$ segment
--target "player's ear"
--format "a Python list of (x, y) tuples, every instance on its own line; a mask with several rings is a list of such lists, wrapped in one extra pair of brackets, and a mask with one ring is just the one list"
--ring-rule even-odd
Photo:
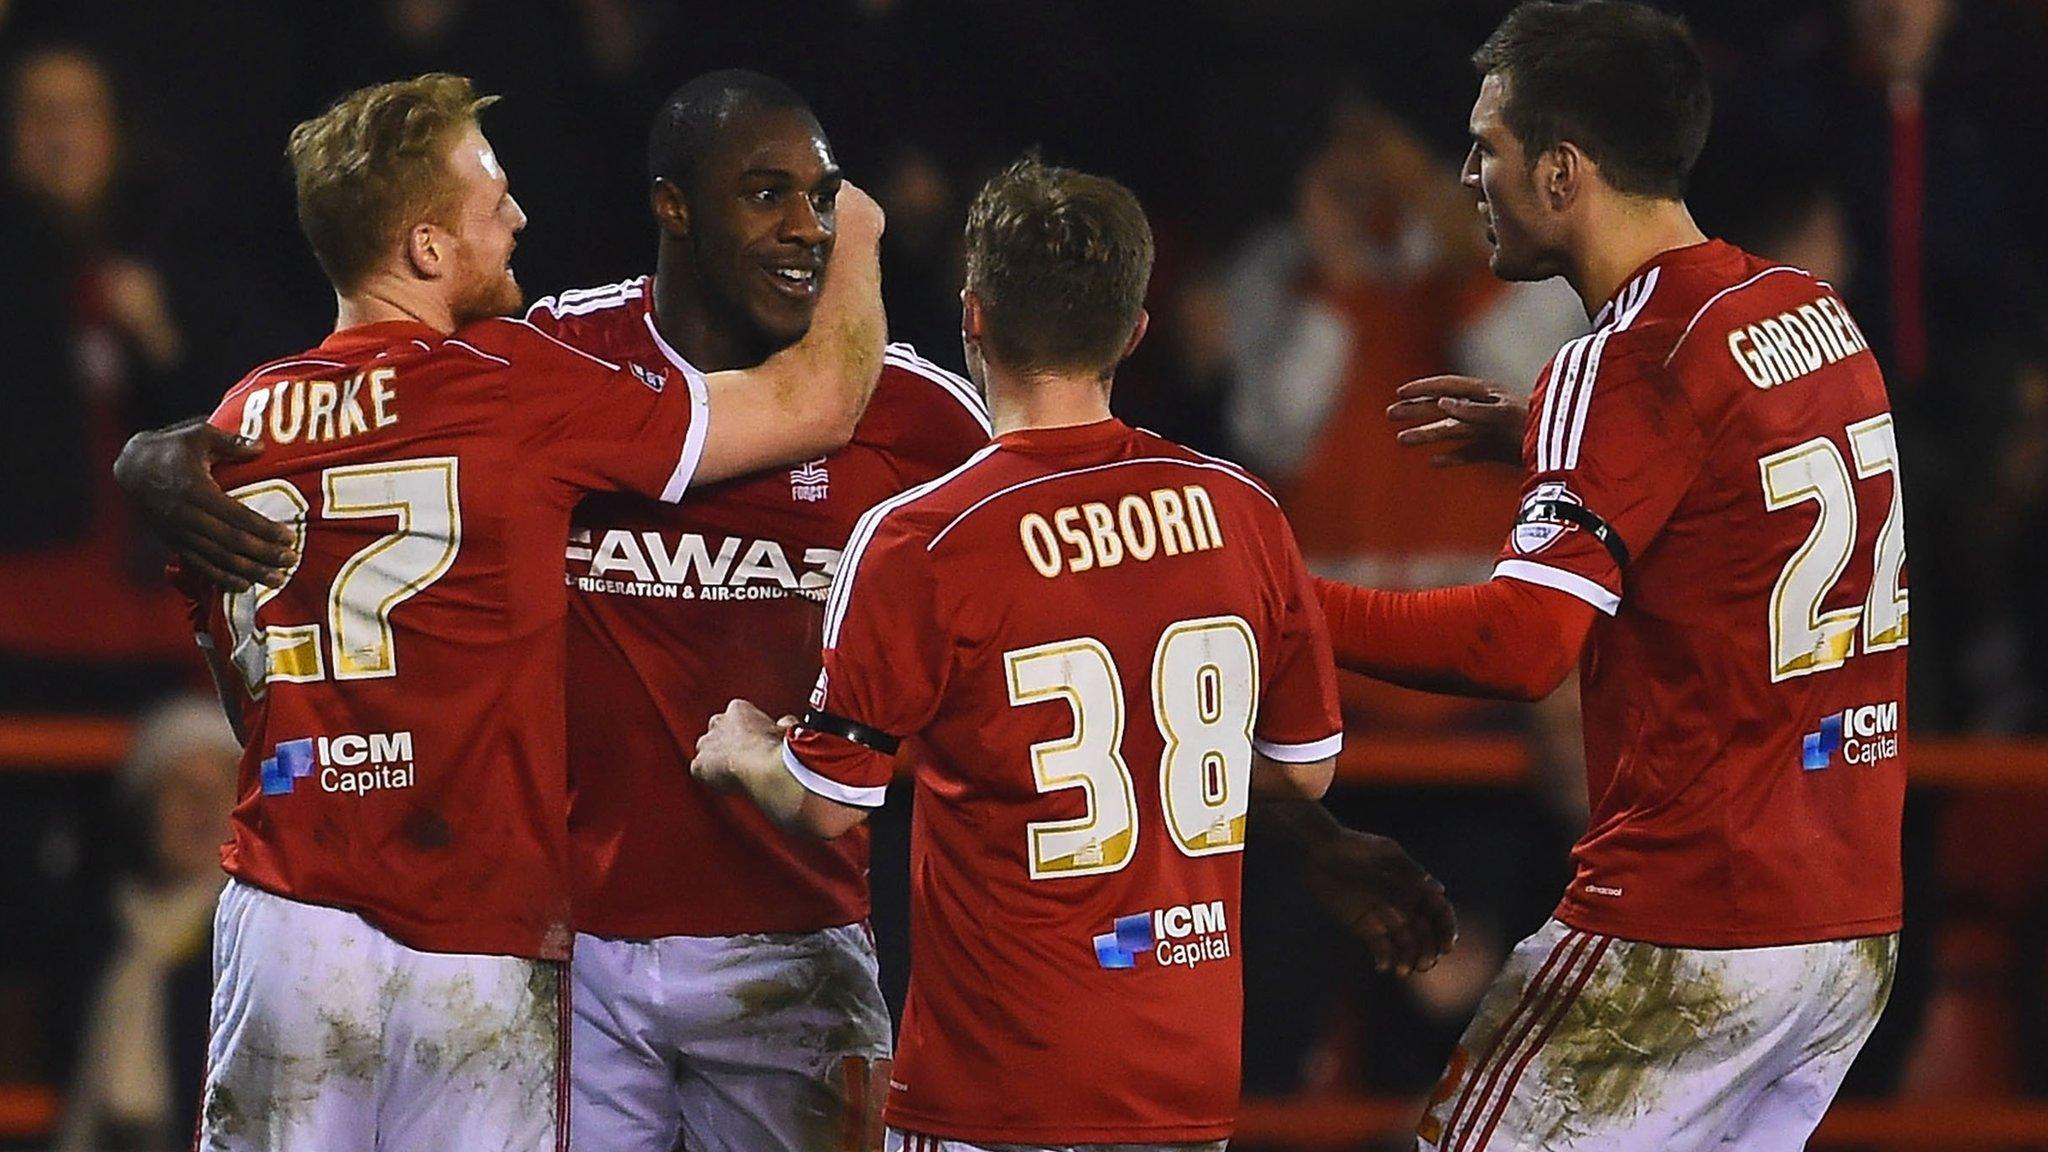
[(447, 273), (448, 237), (432, 223), (414, 224), (407, 233), (405, 241), (405, 255), (411, 269), (419, 278), (431, 280), (440, 278)]
[(1583, 182), (1591, 176), (1591, 160), (1577, 145), (1566, 141), (1545, 152), (1539, 160), (1537, 174), (1539, 191), (1548, 207), (1555, 211), (1561, 211), (1568, 207), (1582, 190)]
[(961, 326), (963, 341), (970, 345), (980, 343), (984, 337), (985, 321), (980, 298), (970, 289), (963, 289), (961, 293), (962, 313)]
[(1135, 325), (1118, 358), (1119, 364), (1130, 357), (1139, 345), (1149, 328), (1149, 313), (1141, 307)]
[(683, 236), (689, 234), (689, 209), (686, 197), (677, 185), (666, 178), (656, 178), (650, 190), (650, 206), (658, 225), (665, 234)]

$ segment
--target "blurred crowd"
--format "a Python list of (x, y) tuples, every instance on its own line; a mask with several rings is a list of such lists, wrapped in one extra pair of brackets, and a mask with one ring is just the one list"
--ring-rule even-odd
[[(1555, 347), (1587, 326), (1568, 288), (1495, 282), (1459, 171), (1473, 81), (1464, 57), (1509, 6), (1506, 0), (1406, 3), (1016, 0), (761, 0), (715, 4), (628, 0), (371, 0), (274, 5), (238, 0), (0, 0), (0, 384), (17, 418), (0, 424), (0, 712), (149, 714), (129, 765), (117, 779), (0, 774), (0, 1081), (81, 1077), (65, 1128), (66, 1146), (155, 1148), (177, 1143), (204, 1014), (206, 918), (234, 747), (186, 692), (203, 683), (159, 553), (112, 492), (108, 464), (129, 432), (202, 412), (250, 365), (318, 341), (333, 303), (296, 233), (281, 148), (289, 126), (356, 84), (434, 69), (460, 71), (507, 98), (486, 123), (532, 221), (516, 265), (530, 295), (651, 271), (642, 156), (646, 120), (662, 94), (699, 70), (741, 64), (787, 79), (813, 100), (846, 170), (888, 208), (884, 274), (894, 335), (958, 369), (959, 219), (979, 178), (1026, 147), (1125, 179), (1148, 204), (1160, 242), (1149, 339), (1119, 379), (1117, 406), (1130, 421), (1251, 465), (1279, 491), (1313, 567), (1376, 587), (1420, 588), (1484, 578), (1514, 509), (1515, 476), (1439, 470), (1393, 443), (1383, 410), (1406, 379), (1453, 370), (1528, 388)], [(1716, 71), (1717, 121), (1691, 199), (1706, 230), (1830, 279), (1851, 303), (1889, 378), (1905, 460), (1915, 613), (1911, 721), (1917, 733), (2048, 733), (2048, 599), (2028, 591), (2048, 552), (2048, 231), (2025, 205), (2048, 176), (2048, 8), (2021, 0), (1682, 3)], [(1527, 793), (1449, 788), (1347, 790), (1333, 802), (1354, 823), (1399, 834), (1452, 888), (1466, 931), (1454, 961), (1403, 987), (1377, 980), (1270, 862), (1250, 856), (1248, 1090), (1424, 1089), (1505, 948), (1547, 914), (1582, 813), (1573, 689), (1533, 708), (1445, 700), (1351, 679), (1344, 696), (1352, 732), (1480, 732), (1527, 741), (1541, 773)], [(1852, 1088), (1872, 1092), (2048, 1092), (2048, 856), (2022, 831), (2048, 815), (2042, 793), (1945, 796), (1919, 791), (1909, 812), (1910, 931), (1898, 997)], [(901, 813), (877, 828), (877, 923), (886, 941), (901, 929)]]

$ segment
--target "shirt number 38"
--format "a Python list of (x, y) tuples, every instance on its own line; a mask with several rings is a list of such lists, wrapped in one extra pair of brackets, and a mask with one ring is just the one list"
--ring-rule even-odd
[[(1180, 852), (1191, 858), (1243, 850), (1253, 756), (1253, 725), (1258, 703), (1258, 650), (1251, 627), (1238, 616), (1187, 619), (1166, 627), (1156, 646), (1149, 671), (1153, 719), (1164, 742), (1157, 776), (1166, 834)], [(1127, 720), (1122, 676), (1106, 644), (1086, 636), (1006, 652), (1004, 656), (1010, 704), (1020, 707), (1063, 699), (1073, 711), (1073, 732), (1067, 738), (1034, 743), (1029, 753), (1037, 791), (1083, 790), (1087, 811), (1079, 818), (1037, 821), (1028, 824), (1027, 858), (1032, 879), (1102, 874), (1122, 870), (1134, 858), (1140, 833), (1136, 780), (1122, 752)]]

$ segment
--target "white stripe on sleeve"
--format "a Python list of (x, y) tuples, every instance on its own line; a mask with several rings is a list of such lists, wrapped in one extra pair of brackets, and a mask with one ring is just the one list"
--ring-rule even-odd
[(1508, 559), (1498, 563), (1492, 573), (1493, 578), (1510, 578), (1554, 589), (1578, 598), (1610, 617), (1615, 615), (1621, 603), (1621, 598), (1595, 582), (1577, 574), (1546, 565), (1519, 559)]
[(661, 501), (673, 504), (680, 500), (688, 488), (700, 463), (708, 433), (709, 414), (707, 382), (702, 375), (686, 367), (683, 373), (690, 395), (691, 414), (682, 449), (675, 469), (660, 495)]
[(876, 808), (884, 804), (887, 785), (863, 787), (845, 785), (816, 773), (801, 762), (785, 741), (782, 746), (782, 757), (785, 767), (806, 790), (839, 803), (865, 808)]
[(1321, 740), (1300, 744), (1289, 744), (1270, 742), (1254, 737), (1253, 748), (1256, 753), (1274, 761), (1293, 764), (1313, 763), (1336, 756), (1343, 746), (1343, 733), (1340, 731)]

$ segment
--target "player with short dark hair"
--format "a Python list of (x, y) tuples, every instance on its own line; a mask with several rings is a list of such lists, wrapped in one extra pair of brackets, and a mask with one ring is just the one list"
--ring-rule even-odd
[[(625, 496), (592, 497), (576, 511), (568, 553), (571, 854), (575, 875), (576, 1029), (572, 1060), (574, 1145), (582, 1152), (668, 1152), (680, 1142), (694, 1152), (834, 1152), (876, 1144), (892, 1031), (869, 932), (866, 834), (827, 843), (784, 833), (739, 798), (715, 794), (689, 777), (688, 763), (708, 716), (736, 694), (796, 710), (816, 677), (822, 603), (856, 519), (870, 506), (949, 470), (988, 442), (987, 414), (970, 384), (895, 343), (886, 348), (875, 393), (846, 447), (800, 464), (702, 489), (674, 507)], [(843, 180), (825, 132), (799, 95), (760, 73), (725, 69), (682, 84), (657, 113), (649, 138), (650, 205), (659, 240), (654, 275), (542, 299), (528, 319), (577, 347), (635, 363), (713, 369), (751, 365), (803, 336), (816, 308), (817, 279), (835, 242), (834, 200)]]
[(812, 341), (755, 371), (711, 376), (665, 367), (631, 369), (572, 348), (508, 314), (523, 305), (509, 259), (525, 220), (476, 118), (487, 103), (464, 78), (437, 74), (357, 90), (291, 134), (301, 221), (337, 293), (336, 331), (313, 350), (259, 367), (224, 397), (209, 423), (263, 448), (220, 468), (227, 495), (287, 529), (292, 540), (270, 587), (207, 584), (203, 559), (181, 576), (244, 754), (216, 930), (216, 988), (199, 1146), (211, 1150), (384, 1146), (559, 1150), (567, 1141), (564, 1048), (568, 998), (561, 971), (571, 944), (559, 547), (584, 492), (618, 490), (674, 502), (691, 486), (830, 449), (839, 408), (858, 413), (874, 380), (882, 333), (875, 248), (881, 215), (870, 202), (854, 208), (840, 287)]
[(1339, 663), (1401, 684), (1467, 694), (1540, 700), (1579, 666), (1592, 822), (1572, 852), (1575, 875), (1551, 921), (1517, 947), (1461, 1042), (1419, 1128), (1425, 1150), (1799, 1149), (1817, 1124), (1889, 997), (1901, 912), (1900, 825), (1905, 779), (1907, 598), (1898, 454), (1883, 380), (1861, 332), (1830, 285), (1702, 235), (1682, 199), (1710, 107), (1702, 66), (1681, 22), (1634, 3), (1526, 3), (1515, 9), (1474, 58), (1482, 77), (1465, 168), (1503, 279), (1567, 278), (1595, 329), (1559, 350), (1525, 405), (1485, 381), (1443, 376), (1406, 385), (1393, 411), (1407, 443), (1449, 445), (1445, 462), (1516, 461), (1529, 470), (1521, 510), (1489, 583), (1412, 594), (1322, 584)]
[[(997, 438), (957, 469), (878, 505), (857, 524), (825, 608), (823, 667), (803, 718), (782, 723), (740, 699), (712, 722), (691, 769), (702, 781), (743, 793), (781, 826), (826, 838), (848, 834), (882, 801), (901, 744), (915, 767), (911, 981), (886, 1112), (889, 1150), (1076, 1147), (1222, 1148), (1236, 1108), (1241, 1020), (1240, 861), (1256, 792), (1301, 802), (1327, 788), (1342, 735), (1328, 646), (1304, 566), (1273, 496), (1244, 470), (1121, 424), (1107, 407), (1114, 370), (1143, 336), (1153, 237), (1134, 196), (1113, 181), (1025, 159), (989, 181), (969, 210), (963, 322), (970, 372), (988, 396)], [(1425, 966), (1451, 942), (1442, 889), (1385, 841), (1387, 924), (1401, 935), (1400, 964)]]

